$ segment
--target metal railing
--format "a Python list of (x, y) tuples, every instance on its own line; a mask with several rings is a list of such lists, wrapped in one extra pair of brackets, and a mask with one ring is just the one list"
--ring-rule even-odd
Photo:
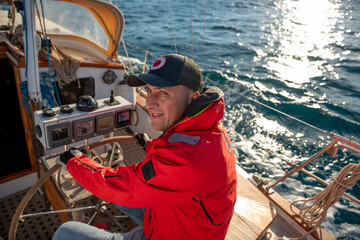
[[(340, 148), (345, 148), (351, 151), (356, 153), (360, 153), (360, 140), (355, 137), (350, 137), (349, 139), (333, 134), (329, 135), (335, 139), (303, 163), (299, 165), (287, 160), (283, 160), (294, 168), (291, 171), (286, 173), (285, 175), (271, 183), (263, 187), (268, 192), (272, 188), (292, 175), (297, 172), (300, 171), (311, 177), (317, 181), (327, 186), (330, 184), (311, 173), (303, 168), (312, 162), (320, 156), (325, 153), (329, 154), (333, 157), (335, 157), (337, 153)], [(346, 193), (342, 195), (359, 204), (360, 204), (360, 200), (359, 200), (352, 196)]]

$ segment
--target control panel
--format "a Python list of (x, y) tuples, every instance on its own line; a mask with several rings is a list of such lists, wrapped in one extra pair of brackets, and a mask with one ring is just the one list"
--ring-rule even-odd
[(96, 136), (105, 134), (131, 125), (131, 118), (132, 104), (120, 96), (112, 96), (109, 98), (95, 100), (88, 96), (91, 99), (83, 98), (75, 104), (64, 105), (60, 107), (36, 111), (34, 114), (36, 135), (46, 149), (51, 149), (86, 139)]

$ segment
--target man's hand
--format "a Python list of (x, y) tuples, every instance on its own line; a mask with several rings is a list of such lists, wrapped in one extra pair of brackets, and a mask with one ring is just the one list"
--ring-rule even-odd
[(66, 169), (66, 165), (68, 161), (76, 156), (81, 156), (85, 153), (75, 148), (70, 148), (70, 150), (68, 151), (63, 152), (60, 156), (60, 157), (56, 159), (56, 162), (61, 165), (65, 167)]
[(135, 132), (134, 135), (134, 136), (140, 145), (145, 149), (148, 141), (150, 140), (149, 136), (145, 133), (139, 133)]

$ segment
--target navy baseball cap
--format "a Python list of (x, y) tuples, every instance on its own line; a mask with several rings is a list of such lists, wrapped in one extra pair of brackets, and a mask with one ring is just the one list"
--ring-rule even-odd
[(146, 74), (134, 75), (130, 75), (127, 80), (127, 84), (133, 87), (145, 85), (147, 84), (158, 87), (170, 87), (179, 85), (183, 85), (195, 91), (202, 92), (203, 86), (203, 82), (200, 69), (193, 60), (185, 56), (177, 54), (169, 54), (158, 58), (150, 68), (149, 72)]

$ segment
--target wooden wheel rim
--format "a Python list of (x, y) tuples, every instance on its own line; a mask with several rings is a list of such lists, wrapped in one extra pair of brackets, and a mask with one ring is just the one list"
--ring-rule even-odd
[[(19, 205), (15, 212), (11, 222), (9, 233), (9, 240), (15, 240), (16, 236), (16, 233), (20, 217), (28, 203), (40, 186), (42, 186), (44, 182), (48, 180), (52, 174), (62, 167), (60, 164), (57, 164), (51, 168), (30, 188), (22, 200)], [(88, 146), (87, 149), (90, 150), (97, 147), (110, 143), (118, 142), (123, 141), (136, 141), (136, 139), (132, 136), (118, 136), (114, 137), (103, 139), (99, 141)]]

